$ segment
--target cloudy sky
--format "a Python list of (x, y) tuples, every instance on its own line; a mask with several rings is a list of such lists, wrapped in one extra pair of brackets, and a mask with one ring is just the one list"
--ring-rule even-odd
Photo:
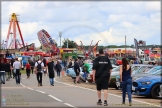
[(62, 32), (62, 39), (67, 38), (71, 40), (76, 41), (79, 45), (81, 40), (84, 45), (90, 45), (92, 39), (94, 44), (99, 40), (101, 40), (99, 45), (121, 45), (125, 44), (125, 34), (127, 38), (127, 44), (129, 45), (134, 44), (134, 37), (138, 40), (142, 40), (146, 41), (146, 44), (156, 44), (160, 45), (160, 30), (161, 18), (160, 14), (161, 8), (160, 2), (156, 1), (152, 2), (137, 2), (139, 1), (131, 2), (109, 2), (111, 1), (93, 2), (78, 1), (58, 2), (55, 1), (51, 2), (27, 2), (1, 2), (1, 30), (2, 40), (6, 39), (9, 26), (9, 18), (12, 13), (19, 14), (20, 26), (25, 43), (29, 44), (35, 42), (36, 46), (40, 46), (40, 42), (38, 41), (37, 32), (42, 29), (44, 29), (50, 34), (52, 38), (56, 40), (58, 44), (60, 44), (59, 37), (59, 31)]

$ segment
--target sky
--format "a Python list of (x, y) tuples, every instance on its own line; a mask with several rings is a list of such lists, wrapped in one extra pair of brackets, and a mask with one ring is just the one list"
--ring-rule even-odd
[[(12, 13), (16, 13), (18, 15), (20, 28), (23, 36), (24, 41), (28, 44), (35, 43), (36, 47), (40, 47), (40, 43), (38, 39), (37, 32), (43, 29), (45, 29), (56, 42), (60, 45), (60, 41), (59, 32), (62, 32), (61, 40), (65, 39), (69, 39), (77, 42), (79, 46), (81, 40), (84, 45), (89, 45), (93, 39), (92, 45), (95, 45), (100, 39), (99, 45), (105, 45), (103, 46), (114, 45), (125, 45), (125, 35), (126, 37), (126, 45), (134, 45), (134, 39), (146, 41), (146, 45), (150, 45), (154, 44), (159, 45), (161, 44), (160, 40), (161, 34), (161, 13), (160, 15), (161, 10), (161, 6), (160, 1), (133, 1), (130, 2), (126, 1), (119, 2), (102, 1), (98, 2), (90, 1), (66, 1), (68, 2), (60, 1), (62, 2), (54, 1), (35, 2), (29, 1), (21, 1), (14, 2), (8, 1), (2, 1), (1, 4), (1, 32), (2, 40), (6, 40), (9, 26), (9, 18)], [(16, 36), (19, 37), (18, 31)]]

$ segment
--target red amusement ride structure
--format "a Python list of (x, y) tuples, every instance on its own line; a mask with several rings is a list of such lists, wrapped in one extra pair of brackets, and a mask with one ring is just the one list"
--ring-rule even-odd
[[(17, 16), (14, 12), (11, 16), (9, 23), (10, 21), (10, 23), (8, 31), (7, 38), (5, 42), (6, 42), (6, 44), (5, 48), (8, 49), (18, 49), (25, 46), (25, 45), (22, 34), (20, 28), (18, 21), (19, 22), (17, 18)], [(20, 42), (17, 36), (17, 31), (16, 33), (17, 30), (18, 28), (18, 32), (21, 39), (21, 40)], [(10, 43), (9, 45), (9, 41), (11, 41)], [(13, 33), (13, 37), (12, 35)]]

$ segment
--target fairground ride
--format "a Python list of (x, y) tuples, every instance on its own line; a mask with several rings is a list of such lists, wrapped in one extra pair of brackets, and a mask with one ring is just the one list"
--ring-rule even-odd
[[(5, 42), (6, 44), (5, 45), (5, 49), (18, 49), (25, 46), (25, 45), (22, 34), (20, 29), (19, 22), (17, 16), (19, 16), (14, 13), (12, 13), (12, 14), (9, 20), (11, 20), (8, 22), (10, 22), (8, 31), (7, 38)], [(17, 31), (18, 29), (18, 33), (17, 35)]]
[[(101, 41), (100, 39), (91, 49), (92, 41), (90, 47), (89, 47), (89, 52), (86, 54), (86, 56), (89, 56), (93, 52), (93, 56), (96, 57), (97, 47), (98, 47), (98, 43), (99, 43), (99, 41)], [(93, 40), (92, 40), (93, 41)]]
[(54, 42), (52, 38), (49, 34), (48, 32), (43, 29), (41, 30), (37, 33), (39, 41), (40, 41), (41, 45), (45, 47), (47, 49), (48, 49), (51, 54), (51, 56), (55, 56), (59, 54), (60, 52), (59, 48), (57, 48), (55, 43)]

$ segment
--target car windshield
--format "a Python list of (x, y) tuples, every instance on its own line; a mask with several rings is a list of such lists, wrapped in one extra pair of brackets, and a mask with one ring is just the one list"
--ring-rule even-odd
[(111, 64), (115, 64), (115, 59), (110, 59)]
[(119, 71), (119, 66), (117, 67), (112, 69), (112, 71)]
[(141, 67), (139, 66), (133, 66), (131, 67), (132, 71), (132, 72), (136, 71)]
[(142, 67), (139, 69), (140, 70), (135, 73), (138, 74), (145, 73), (151, 69), (153, 68), (151, 67)]
[(154, 68), (150, 69), (147, 73), (147, 74), (151, 74), (155, 72), (161, 68), (158, 69), (156, 68)]
[(162, 72), (162, 69), (159, 70), (151, 74), (159, 75), (162, 74), (161, 70)]

